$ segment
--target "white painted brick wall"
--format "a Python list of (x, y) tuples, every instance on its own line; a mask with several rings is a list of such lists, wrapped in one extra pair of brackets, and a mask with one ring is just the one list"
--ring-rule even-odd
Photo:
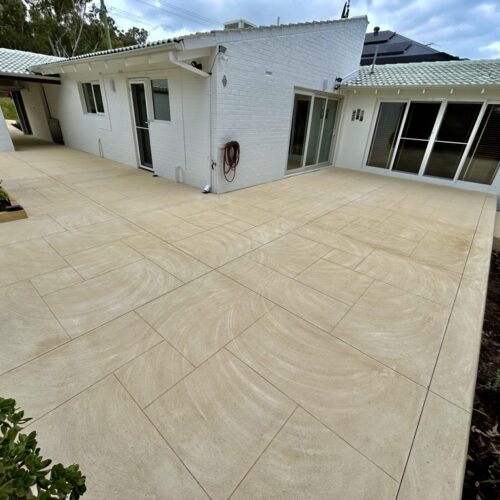
[[(260, 37), (247, 35), (240, 41), (220, 40), (227, 48), (228, 61), (219, 60), (214, 71), (215, 91), (213, 102), (215, 113), (214, 147), (219, 152), (216, 187), (218, 193), (282, 178), (285, 172), (293, 105), (294, 88), (298, 87), (322, 91), (324, 78), (328, 80), (328, 90), (333, 88), (335, 77), (344, 77), (358, 68), (367, 24), (365, 17), (327, 25), (320, 25), (297, 31), (285, 28), (281, 35), (266, 36), (266, 31)], [(222, 175), (222, 147), (228, 140), (237, 140), (241, 147), (241, 157), (235, 181), (229, 185)], [(223, 74), (227, 79), (227, 87), (223, 87), (222, 82)], [(273, 73), (266, 76), (266, 71)]]
[(14, 148), (12, 142), (3, 113), (0, 107), (0, 152), (10, 152), (14, 151)]

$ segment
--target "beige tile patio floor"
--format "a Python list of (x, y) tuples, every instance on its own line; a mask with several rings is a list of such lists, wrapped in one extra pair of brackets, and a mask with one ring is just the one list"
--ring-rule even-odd
[(0, 395), (14, 398), (33, 420), (29, 427), (38, 431), (42, 452), (58, 461), (79, 463), (87, 477), (89, 499), (285, 498), (451, 499), (460, 497), (477, 362), (496, 201), (492, 196), (338, 169), (327, 169), (219, 196), (202, 194), (196, 189), (78, 151), (37, 142), (17, 141), (18, 152), (0, 154), (0, 179), (30, 214), (29, 219), (0, 225)]

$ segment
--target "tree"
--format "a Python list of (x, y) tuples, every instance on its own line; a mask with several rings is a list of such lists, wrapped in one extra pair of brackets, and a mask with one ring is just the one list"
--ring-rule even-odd
[[(0, 47), (31, 51), (64, 57), (68, 57), (106, 49), (104, 28), (100, 18), (101, 10), (92, 0), (2, 0), (0, 7)], [(120, 30), (113, 19), (108, 16), (110, 35), (113, 47), (121, 47), (145, 42), (149, 34), (145, 29), (134, 27), (126, 31)]]

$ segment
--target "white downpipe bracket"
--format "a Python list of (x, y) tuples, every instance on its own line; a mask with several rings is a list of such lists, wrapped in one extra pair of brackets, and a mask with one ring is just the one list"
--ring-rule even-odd
[(205, 78), (209, 77), (210, 75), (206, 72), (198, 69), (186, 63), (180, 61), (179, 62), (174, 53), (169, 51), (168, 54), (168, 58), (171, 63), (176, 65), (184, 69), (192, 72), (196, 74)]

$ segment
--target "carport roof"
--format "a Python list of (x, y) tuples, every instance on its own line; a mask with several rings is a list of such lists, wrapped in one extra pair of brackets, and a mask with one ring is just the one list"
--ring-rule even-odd
[(379, 65), (375, 66), (372, 74), (371, 66), (361, 67), (356, 77), (344, 84), (348, 87), (352, 87), (423, 86), (488, 86), (492, 85), (500, 86), (500, 58), (490, 60), (476, 60), (440, 61)]
[(32, 77), (33, 73), (28, 69), (32, 66), (60, 61), (63, 58), (41, 54), (16, 50), (4, 48), (0, 48), (0, 75), (19, 77)]

